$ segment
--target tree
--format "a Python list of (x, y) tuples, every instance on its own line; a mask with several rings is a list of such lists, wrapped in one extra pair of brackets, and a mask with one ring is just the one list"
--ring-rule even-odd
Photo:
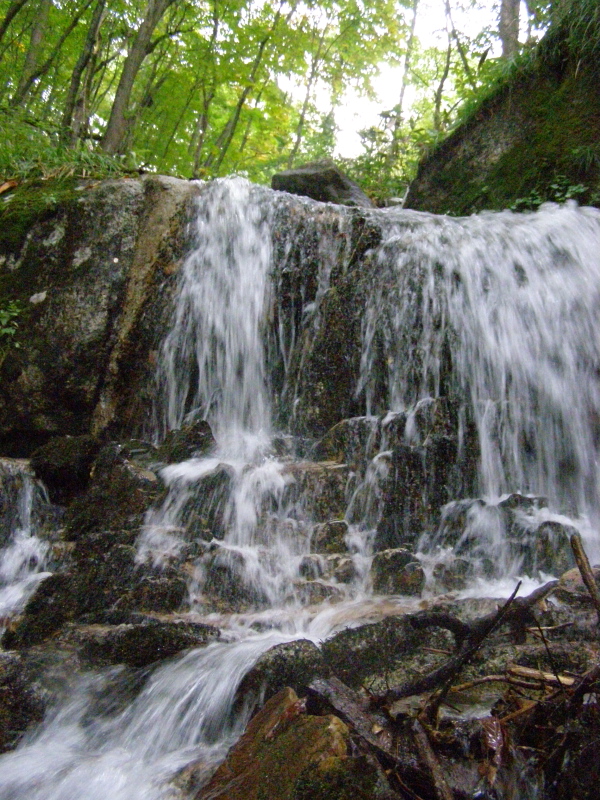
[(144, 16), (125, 60), (111, 110), (110, 115), (101, 144), (102, 148), (106, 153), (113, 154), (118, 152), (127, 131), (127, 112), (135, 79), (141, 66), (149, 51), (152, 34), (167, 9), (173, 4), (176, 0), (148, 0)]
[(520, 0), (501, 0), (499, 23), (499, 35), (502, 45), (502, 53), (503, 57), (508, 58), (512, 57), (518, 52), (519, 44)]

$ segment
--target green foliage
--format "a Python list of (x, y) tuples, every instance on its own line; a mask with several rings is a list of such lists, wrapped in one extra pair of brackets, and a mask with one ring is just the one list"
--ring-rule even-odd
[(20, 348), (19, 342), (14, 340), (18, 329), (18, 319), (22, 313), (22, 309), (19, 303), (13, 300), (0, 300), (0, 365), (3, 362), (11, 347)]
[(0, 140), (4, 144), (0, 149), (0, 178), (4, 180), (23, 180), (75, 177), (117, 177), (127, 173), (124, 158), (110, 156), (90, 149), (82, 142), (72, 149), (60, 143), (57, 131), (29, 120), (26, 115), (10, 114), (5, 111), (0, 111)]
[(548, 202), (564, 203), (569, 200), (579, 200), (585, 195), (589, 193), (589, 187), (580, 183), (573, 183), (570, 178), (564, 175), (556, 175), (552, 181), (546, 187), (537, 187), (531, 190), (527, 196), (518, 198), (508, 207), (514, 211), (523, 211), (534, 210), (540, 207), (543, 203)]

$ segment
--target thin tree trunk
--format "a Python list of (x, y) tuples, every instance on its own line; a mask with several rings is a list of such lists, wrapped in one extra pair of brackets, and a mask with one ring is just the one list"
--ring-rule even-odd
[(404, 101), (411, 65), (415, 36), (415, 30), (419, 4), (419, 0), (413, 0), (411, 25), (408, 38), (405, 56), (398, 105), (397, 103), (392, 134), (392, 139), (385, 159), (384, 170), (384, 174), (389, 177), (394, 165), (398, 159), (400, 144), (400, 136), (403, 120), (403, 111)]
[(97, 0), (87, 33), (83, 49), (74, 68), (65, 104), (61, 126), (62, 128), (61, 135), (62, 141), (73, 146), (76, 140), (72, 126), (74, 114), (83, 74), (91, 60), (101, 25), (105, 16), (105, 9), (107, 0)]
[(32, 71), (24, 82), (11, 101), (11, 105), (15, 106), (22, 104), (33, 84), (40, 77), (48, 72), (60, 52), (64, 43), (70, 34), (73, 32), (82, 16), (94, 0), (88, 0), (71, 20), (70, 23), (64, 31), (48, 57), (43, 63)]
[(444, 67), (441, 78), (435, 93), (434, 100), (434, 114), (433, 119), (434, 125), (434, 129), (439, 133), (442, 127), (441, 122), (441, 107), (443, 95), (443, 89), (449, 73), (451, 61), (452, 46), (449, 38)]
[[(204, 166), (212, 169), (216, 174), (221, 166), (235, 134), (242, 110), (249, 95), (255, 84), (257, 74), (261, 65), (266, 46), (278, 25), (282, 13), (283, 0), (281, 1), (270, 29), (260, 43), (257, 54), (253, 62), (248, 82), (241, 93), (228, 121), (221, 132), (215, 144), (219, 149), (214, 159), (212, 153), (206, 160)], [(295, 4), (287, 16), (288, 20), (295, 11)]]
[(452, 37), (455, 41), (465, 74), (473, 90), (477, 88), (476, 82), (469, 64), (463, 45), (457, 32), (452, 19), (450, 3), (449, 0), (446, 0), (446, 16), (449, 23)]
[(133, 87), (138, 72), (148, 52), (152, 34), (168, 7), (172, 4), (175, 0), (148, 0), (146, 13), (131, 47), (128, 51), (113, 102), (109, 119), (101, 144), (102, 149), (107, 153), (114, 154), (118, 152), (122, 144), (127, 131), (127, 122), (126, 118)]
[(24, 95), (29, 78), (37, 68), (41, 53), (43, 41), (53, 0), (41, 0), (35, 23), (32, 30), (30, 41), (23, 68), (16, 91), (11, 101), (11, 105), (17, 105), (20, 97)]
[(501, 0), (499, 26), (499, 34), (502, 45), (502, 53), (503, 57), (508, 58), (512, 57), (518, 50), (519, 46), (519, 22), (520, 0)]
[(317, 53), (312, 56), (311, 68), (308, 80), (306, 84), (306, 90), (296, 130), (295, 140), (287, 162), (287, 168), (291, 169), (294, 161), (298, 153), (302, 139), (305, 122), (313, 86), (317, 76), (317, 70), (321, 60), (321, 52), (324, 41), (325, 31), (322, 32), (319, 42)]
[(10, 24), (14, 18), (26, 3), (29, 0), (14, 0), (9, 7), (5, 16), (0, 25), (0, 41), (2, 40)]

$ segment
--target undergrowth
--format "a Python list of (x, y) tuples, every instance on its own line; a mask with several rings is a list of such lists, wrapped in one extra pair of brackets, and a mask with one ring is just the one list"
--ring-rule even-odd
[(0, 181), (19, 181), (58, 178), (118, 177), (132, 172), (131, 166), (127, 164), (123, 157), (109, 156), (81, 144), (74, 148), (70, 148), (60, 143), (58, 131), (41, 125), (34, 120), (0, 108), (0, 140), (3, 144), (0, 148)]

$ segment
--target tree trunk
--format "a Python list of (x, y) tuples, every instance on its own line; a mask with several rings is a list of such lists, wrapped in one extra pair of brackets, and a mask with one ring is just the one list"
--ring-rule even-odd
[(31, 35), (30, 41), (23, 68), (17, 88), (11, 101), (11, 105), (17, 105), (24, 94), (30, 77), (35, 71), (38, 65), (42, 49), (43, 40), (47, 25), (50, 9), (52, 5), (52, 0), (41, 0), (35, 23)]
[(0, 42), (13, 19), (25, 4), (28, 0), (14, 0), (9, 7), (4, 18), (0, 24)]
[(387, 178), (390, 176), (394, 165), (398, 159), (400, 144), (400, 136), (403, 120), (403, 111), (404, 99), (408, 82), (415, 38), (415, 30), (419, 4), (419, 0), (413, 0), (412, 15), (411, 23), (404, 61), (402, 77), (398, 104), (395, 109), (394, 125), (392, 133), (392, 137), (385, 160), (384, 172)]
[(114, 154), (118, 152), (124, 140), (127, 130), (127, 121), (126, 117), (134, 83), (139, 70), (148, 52), (152, 34), (168, 7), (172, 4), (175, 0), (148, 0), (145, 16), (136, 35), (132, 45), (127, 54), (113, 102), (109, 119), (101, 144), (102, 149), (109, 154)]
[(502, 45), (502, 53), (503, 57), (508, 58), (512, 57), (518, 50), (519, 46), (519, 22), (520, 0), (501, 0), (499, 27), (499, 34)]
[(106, 0), (98, 0), (91, 19), (83, 49), (73, 71), (65, 105), (61, 126), (62, 128), (61, 135), (62, 141), (73, 146), (76, 139), (72, 128), (73, 118), (81, 83), (82, 76), (91, 59), (100, 27), (105, 15)]

